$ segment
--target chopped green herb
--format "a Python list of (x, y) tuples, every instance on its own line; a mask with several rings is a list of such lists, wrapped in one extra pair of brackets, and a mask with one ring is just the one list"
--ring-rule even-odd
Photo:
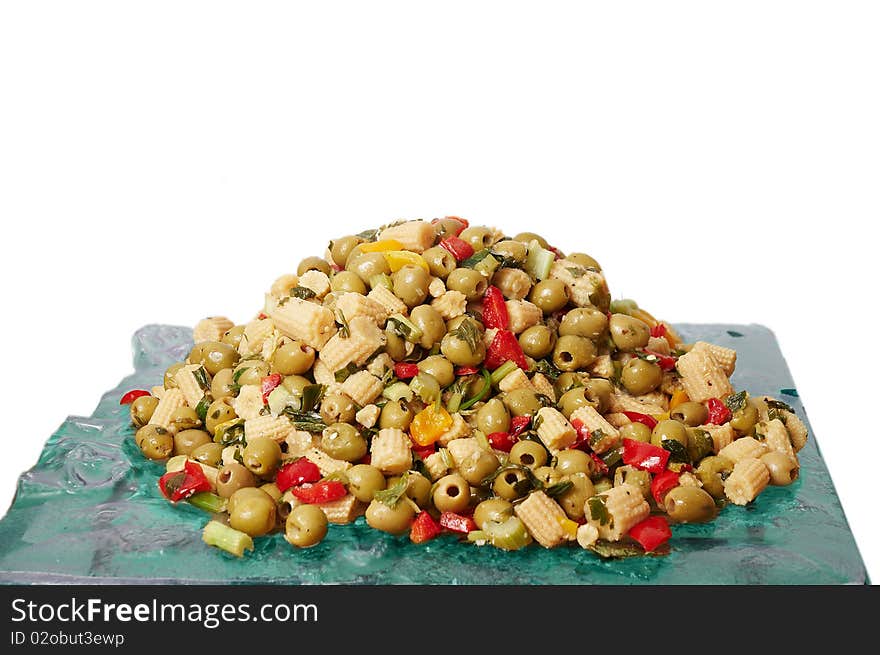
[(325, 390), (325, 386), (320, 384), (312, 384), (304, 386), (302, 393), (302, 403), (301, 401), (300, 411), (305, 412), (310, 412), (316, 409), (317, 406), (323, 397)]
[(769, 399), (765, 401), (769, 408), (786, 411), (794, 414), (794, 409), (787, 404), (783, 402), (778, 400)]
[(337, 322), (341, 324), (340, 330), (340, 334), (342, 338), (348, 338), (351, 333), (349, 324), (342, 311), (338, 309), (336, 313), (336, 317)]
[(201, 366), (194, 370), (193, 374), (200, 388), (204, 391), (209, 391), (211, 387), (208, 377), (207, 372), (203, 366)]
[(298, 286), (290, 289), (289, 296), (303, 300), (308, 300), (315, 297), (317, 295), (311, 288)]
[(590, 448), (595, 450), (595, 448), (607, 435), (600, 428), (595, 430), (591, 431), (590, 435), (588, 439), (588, 444)]
[(398, 503), (405, 495), (409, 485), (408, 473), (404, 473), (399, 480), (385, 490), (378, 491), (374, 494), (374, 498), (379, 501), (390, 507), (395, 507)]
[(570, 480), (565, 480), (546, 487), (544, 491), (549, 496), (554, 498), (562, 495), (574, 486)]
[(660, 556), (668, 554), (671, 551), (668, 543), (662, 544), (652, 551), (646, 553), (637, 543), (626, 541), (621, 541), (613, 542), (605, 540), (598, 540), (588, 548), (601, 557), (607, 559), (617, 559), (633, 557), (654, 556)]
[(680, 442), (674, 439), (664, 439), (662, 442), (662, 447), (671, 453), (670, 460), (674, 462), (685, 463), (690, 463), (690, 460), (686, 446)]
[(212, 401), (211, 397), (208, 395), (204, 395), (197, 405), (195, 411), (201, 421), (205, 422), (208, 408)]
[(613, 527), (613, 522), (606, 506), (606, 497), (600, 494), (590, 497), (587, 502), (590, 513), (591, 520), (598, 521), (600, 525), (604, 525), (609, 524)]
[(348, 366), (335, 372), (334, 377), (337, 383), (342, 383), (346, 380), (353, 374), (359, 370), (359, 367), (353, 363), (350, 363)]
[(480, 335), (475, 323), (471, 320), (466, 319), (454, 330), (448, 333), (466, 343), (472, 353), (476, 353), (479, 346)]
[(745, 407), (748, 400), (748, 392), (744, 390), (737, 393), (729, 395), (724, 401), (726, 405), (731, 412), (735, 412)]
[(489, 249), (484, 249), (477, 252), (466, 259), (459, 264), (459, 267), (466, 268), (473, 268), (487, 257), (490, 256), (491, 252)]

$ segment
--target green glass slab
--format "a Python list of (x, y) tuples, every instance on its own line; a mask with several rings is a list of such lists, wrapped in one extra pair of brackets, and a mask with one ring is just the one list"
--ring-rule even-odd
[[(149, 324), (133, 336), (134, 372), (105, 394), (91, 417), (70, 417), (48, 440), (36, 465), (20, 477), (14, 502), (0, 524), (0, 582), (7, 584), (55, 583), (316, 584), (560, 584), (564, 585), (787, 584), (808, 585), (869, 584), (868, 575), (813, 432), (800, 454), (801, 477), (789, 487), (770, 487), (747, 507), (727, 506), (712, 524), (674, 526), (670, 555), (609, 561), (576, 547), (547, 550), (535, 545), (514, 553), (462, 544), (449, 534), (421, 546), (372, 530), (361, 519), (350, 525), (331, 525), (326, 539), (316, 547), (298, 551), (277, 535), (256, 539), (256, 550), (242, 560), (204, 544), (200, 535), (208, 515), (184, 503), (173, 507), (159, 495), (156, 482), (165, 467), (143, 459), (134, 443), (127, 406), (119, 406), (119, 397), (130, 388), (148, 388), (160, 382), (166, 366), (185, 357), (193, 342), (190, 328)], [(785, 399), (810, 426), (773, 332), (760, 325), (677, 325), (687, 341), (702, 339), (738, 350), (734, 387)]]

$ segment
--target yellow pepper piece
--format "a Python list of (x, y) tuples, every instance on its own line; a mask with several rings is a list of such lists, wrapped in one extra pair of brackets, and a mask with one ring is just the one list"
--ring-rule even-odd
[(414, 416), (410, 426), (410, 435), (413, 441), (421, 446), (428, 446), (435, 442), (453, 426), (453, 419), (444, 407), (431, 404)]
[(688, 402), (689, 400), (688, 394), (683, 390), (675, 390), (672, 395), (669, 404), (669, 410), (670, 412), (676, 408), (679, 405), (685, 402)]
[(359, 250), (364, 253), (382, 252), (389, 251), (402, 250), (403, 246), (400, 242), (394, 239), (388, 239), (369, 243), (363, 243), (358, 246)]
[(570, 539), (576, 539), (577, 537), (578, 524), (570, 519), (563, 517), (557, 517), (558, 521), (560, 524), (563, 530)]
[(665, 413), (653, 415), (653, 418), (659, 422), (660, 421), (668, 420), (670, 417), (670, 413), (668, 412), (663, 412)]
[(427, 272), (429, 272), (428, 266), (424, 259), (417, 253), (404, 250), (394, 250), (383, 252), (384, 257), (390, 268), (392, 273), (396, 272), (407, 265), (411, 265), (420, 267)]

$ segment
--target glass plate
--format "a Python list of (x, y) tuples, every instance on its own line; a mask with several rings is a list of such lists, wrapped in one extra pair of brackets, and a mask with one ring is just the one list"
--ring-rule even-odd
[[(869, 584), (868, 576), (813, 433), (800, 453), (801, 475), (791, 487), (770, 487), (747, 507), (727, 506), (712, 524), (674, 526), (669, 556), (606, 560), (576, 546), (548, 550), (535, 545), (515, 553), (461, 544), (450, 534), (420, 545), (373, 530), (361, 518), (351, 525), (331, 525), (326, 539), (314, 548), (299, 550), (288, 545), (279, 534), (255, 540), (257, 550), (240, 559), (205, 545), (200, 536), (208, 515), (185, 503), (172, 506), (159, 495), (156, 480), (165, 467), (143, 459), (133, 441), (127, 406), (119, 406), (120, 395), (131, 388), (148, 388), (160, 382), (166, 366), (185, 357), (193, 343), (190, 328), (149, 324), (133, 336), (134, 372), (105, 394), (91, 417), (70, 417), (48, 440), (36, 466), (20, 477), (14, 502), (0, 524), (0, 582), (8, 584), (51, 583), (322, 584), (560, 584), (564, 585), (695, 584)], [(774, 334), (762, 325), (677, 325), (686, 341), (701, 339), (737, 349), (738, 363), (733, 379), (735, 388), (780, 397), (807, 420)]]

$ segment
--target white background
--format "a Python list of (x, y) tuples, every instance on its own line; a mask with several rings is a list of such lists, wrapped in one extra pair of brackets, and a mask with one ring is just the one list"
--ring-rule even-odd
[(533, 3), (296, 3), (76, 2), (5, 2), (0, 10), (0, 204), (2, 268), (0, 512), (12, 501), (17, 475), (33, 465), (46, 439), (69, 414), (89, 415), (103, 392), (131, 371), (130, 336), (145, 323), (191, 324), (218, 312), (241, 322), (257, 311), (268, 284), (307, 255), (321, 253), (328, 239), (395, 219), (456, 214), (512, 232), (535, 229), (565, 249), (590, 251), (604, 266), (614, 297), (634, 297), (645, 307), (673, 322), (763, 323), (776, 331), (870, 575), (880, 581), (880, 533), (876, 503), (880, 438), (876, 400), (878, 379), (876, 245), (869, 227), (878, 218), (880, 13), (875, 2), (757, 2)]

